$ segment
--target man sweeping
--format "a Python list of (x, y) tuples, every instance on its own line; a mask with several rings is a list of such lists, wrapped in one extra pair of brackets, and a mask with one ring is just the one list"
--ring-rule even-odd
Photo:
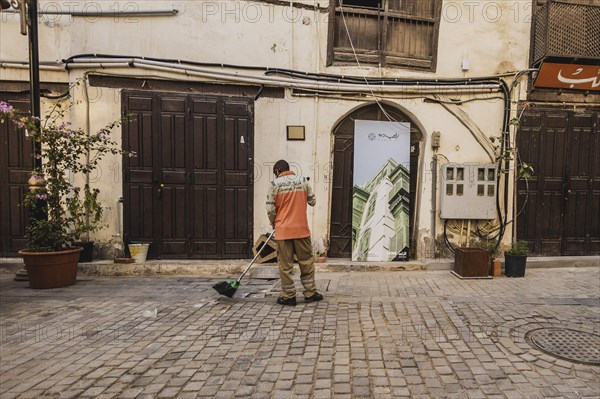
[(317, 292), (314, 277), (314, 259), (311, 240), (307, 217), (307, 204), (312, 206), (316, 205), (316, 199), (306, 179), (297, 176), (294, 172), (289, 170), (289, 164), (284, 160), (278, 160), (273, 168), (275, 178), (271, 184), (266, 204), (269, 220), (276, 233), (275, 238), (277, 243), (279, 268), (282, 290), (282, 295), (276, 300), (279, 305), (296, 306), (296, 292), (294, 283), (292, 279), (292, 269), (295, 255), (298, 261), (300, 269), (300, 278), (303, 286), (305, 302), (319, 301), (323, 299), (322, 295)]

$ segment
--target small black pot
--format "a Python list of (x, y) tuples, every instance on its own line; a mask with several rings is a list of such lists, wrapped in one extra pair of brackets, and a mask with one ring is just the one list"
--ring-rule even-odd
[(79, 262), (92, 262), (93, 260), (93, 253), (94, 243), (92, 242), (78, 242), (73, 244), (76, 246), (80, 246), (83, 247), (83, 251), (80, 254)]
[(526, 264), (527, 260), (527, 256), (513, 255), (505, 255), (505, 275), (508, 277), (524, 277), (525, 275)]

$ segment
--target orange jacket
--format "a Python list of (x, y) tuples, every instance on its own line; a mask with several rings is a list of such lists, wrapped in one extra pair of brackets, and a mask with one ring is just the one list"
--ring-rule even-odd
[(275, 236), (277, 240), (281, 240), (305, 238), (310, 236), (310, 230), (308, 226), (307, 213), (307, 204), (313, 206), (316, 204), (316, 199), (311, 188), (306, 179), (297, 176), (291, 171), (281, 172), (271, 184), (266, 204), (268, 216), (271, 224), (275, 229)]

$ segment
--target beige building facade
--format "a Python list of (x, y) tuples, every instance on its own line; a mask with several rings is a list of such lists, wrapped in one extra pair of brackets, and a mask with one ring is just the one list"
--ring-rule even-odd
[[(283, 157), (313, 185), (318, 205), (308, 212), (316, 253), (350, 257), (344, 236), (351, 242), (351, 192), (344, 191), (351, 177), (347, 153), (353, 149), (345, 123), (367, 111), (365, 118), (411, 122), (413, 138), (411, 142), (411, 258), (420, 260), (449, 254), (443, 243), (444, 220), (439, 217), (440, 180), (431, 163), (486, 163), (495, 162), (499, 150), (490, 137), (514, 136), (516, 127), (507, 122), (518, 117), (518, 105), (527, 96), (533, 3), (529, 1), (465, 1), (433, 0), (408, 2), (384, 0), (380, 9), (365, 2), (251, 1), (40, 2), (39, 34), (43, 103), (46, 108), (60, 91), (71, 90), (71, 122), (94, 131), (127, 113), (134, 114), (133, 121), (114, 133), (125, 148), (139, 150), (130, 139), (145, 118), (161, 165), (135, 165), (117, 156), (106, 158), (92, 183), (100, 189), (100, 198), (110, 209), (104, 214), (108, 227), (95, 235), (104, 256), (111, 256), (123, 236), (138, 231), (130, 240), (163, 243), (155, 255), (163, 257), (246, 257), (255, 238), (270, 228), (264, 206), (273, 163)], [(232, 165), (248, 162), (239, 170), (223, 161), (223, 179), (237, 180), (229, 191), (226, 181), (217, 178), (209, 188), (210, 153), (182, 145), (187, 160), (180, 167), (186, 174), (168, 196), (168, 182), (148, 180), (146, 187), (152, 206), (163, 209), (160, 213), (140, 214), (132, 179), (144, 170), (155, 176), (166, 176), (165, 169), (177, 171), (178, 152), (168, 156), (155, 146), (177, 148), (179, 131), (197, 132), (198, 126), (211, 130), (210, 102), (218, 125), (222, 119), (226, 136), (231, 118), (235, 131), (216, 158), (235, 156)], [(2, 11), (0, 29), (0, 98), (12, 98), (28, 84), (28, 39), (19, 33), (19, 14)], [(505, 220), (513, 218), (513, 186), (511, 174), (500, 182), (500, 207)], [(211, 219), (211, 205), (199, 211), (201, 202), (221, 202), (226, 209)], [(168, 215), (186, 221), (185, 228), (166, 228)], [(304, 137), (289, 139), (288, 126), (300, 126)], [(510, 243), (515, 224), (507, 225), (502, 244)], [(491, 235), (501, 220), (484, 221)], [(230, 204), (238, 221), (229, 226)], [(225, 227), (211, 235), (205, 232), (224, 223)], [(178, 203), (191, 212), (178, 215)], [(149, 224), (147, 235), (135, 226)], [(177, 203), (162, 206), (167, 196)], [(458, 231), (449, 238), (458, 246)], [(139, 162), (157, 162), (142, 155)], [(237, 177), (228, 177), (228, 171), (237, 170)], [(165, 142), (166, 130), (174, 134)], [(205, 155), (207, 164), (197, 163)], [(439, 142), (431, 139), (439, 132)], [(238, 176), (247, 173), (249, 181)], [(346, 232), (343, 221), (350, 222)]]

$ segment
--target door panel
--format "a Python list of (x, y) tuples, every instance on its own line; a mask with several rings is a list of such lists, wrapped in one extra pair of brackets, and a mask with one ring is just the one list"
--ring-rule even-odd
[(224, 228), (224, 258), (235, 258), (246, 257), (250, 255), (248, 251), (252, 243), (248, 226), (252, 225), (252, 215), (249, 211), (251, 198), (248, 188), (251, 184), (251, 176), (252, 172), (249, 168), (248, 146), (252, 143), (248, 134), (250, 123), (250, 115), (247, 103), (230, 102), (224, 102), (224, 128), (225, 144), (223, 149), (225, 154), (223, 170), (224, 174), (224, 205), (223, 214), (225, 223)]
[(208, 257), (217, 257), (219, 253), (218, 248), (217, 219), (216, 204), (218, 204), (217, 197), (217, 187), (207, 187), (205, 188), (194, 188), (194, 199), (192, 209), (194, 222), (192, 227), (193, 253), (203, 254)]
[(188, 139), (186, 133), (186, 97), (159, 97), (160, 109), (159, 107), (160, 128), (157, 139), (160, 143), (160, 161), (156, 164), (159, 168), (156, 174), (158, 178), (158, 191), (160, 204), (157, 216), (162, 222), (158, 229), (158, 235), (157, 239), (161, 256), (173, 258), (180, 257), (184, 258), (188, 257), (187, 244), (187, 214), (186, 193), (188, 189), (186, 182), (188, 157), (186, 149)]
[(162, 213), (162, 241), (161, 256), (176, 256), (187, 257), (186, 242), (186, 225), (185, 221), (186, 215), (186, 200), (185, 187), (178, 187), (171, 184), (162, 189), (161, 197), (162, 203), (161, 209)]
[(220, 187), (219, 176), (220, 169), (218, 163), (217, 101), (210, 102), (192, 98), (191, 145), (193, 151), (192, 164), (192, 192), (191, 218), (194, 222), (190, 229), (193, 254), (203, 254), (207, 257), (219, 257), (221, 253), (217, 225), (217, 217), (219, 204), (218, 193)]
[[(570, 155), (567, 160), (566, 174), (565, 213), (565, 242), (564, 255), (583, 255), (590, 252), (591, 238), (600, 236), (598, 232), (599, 224), (592, 222), (592, 201), (591, 182), (594, 170), (593, 162), (600, 163), (600, 159), (597, 158), (597, 137), (598, 133), (595, 126), (596, 115), (587, 113), (581, 114), (572, 114), (569, 145)], [(594, 144), (594, 135), (596, 139)]]
[[(27, 182), (33, 168), (32, 150), (33, 146), (32, 140), (26, 137), (24, 129), (18, 127), (13, 123), (3, 119), (0, 124), (0, 252), (0, 256), (16, 256), (18, 251), (26, 247), (26, 241), (24, 237), (27, 223), (29, 217), (27, 209), (21, 205), (28, 186)], [(30, 110), (30, 103), (27, 96), (4, 93), (0, 93), (0, 99), (10, 103), (17, 111), (25, 113)]]
[[(518, 210), (523, 209), (523, 214), (518, 218), (517, 229), (522, 235), (522, 239), (529, 241), (532, 251), (552, 255), (560, 255), (562, 243), (562, 200), (566, 134), (567, 124), (565, 112), (558, 112), (552, 115), (531, 112), (523, 115), (520, 131), (518, 135), (520, 154), (522, 161), (531, 163), (535, 173), (530, 182), (519, 181), (517, 188), (518, 194)], [(526, 208), (522, 207), (527, 199)]]
[[(139, 99), (132, 103), (150, 113), (154, 128), (150, 134), (151, 141), (158, 144), (150, 152), (153, 157), (148, 165), (143, 157), (138, 162), (142, 165), (124, 172), (131, 178), (144, 179), (145, 187), (150, 188), (153, 201), (148, 208), (153, 216), (154, 223), (151, 236), (156, 257), (183, 258), (245, 258), (250, 256), (252, 228), (252, 185), (249, 154), (252, 154), (252, 102), (246, 99), (156, 93), (151, 95), (154, 107)], [(130, 240), (138, 240), (139, 231), (131, 224), (127, 230)], [(126, 92), (124, 96), (124, 104), (132, 104), (131, 98), (140, 97), (135, 92)], [(126, 140), (135, 148), (140, 138), (131, 137)], [(136, 215), (133, 202), (125, 208), (129, 214)], [(131, 122), (125, 135), (139, 127)]]
[(152, 211), (154, 207), (153, 194), (154, 191), (151, 185), (133, 183), (128, 190), (128, 195), (129, 211), (128, 209), (129, 218), (126, 219), (128, 226), (129, 235), (137, 241), (141, 240), (150, 242), (154, 236), (153, 222), (154, 218)]
[(332, 199), (330, 231), (329, 257), (351, 257), (352, 249), (352, 202), (353, 156), (353, 138), (339, 135), (335, 137), (334, 146), (334, 165), (332, 187)]
[[(520, 181), (517, 187), (517, 199), (518, 203), (517, 214), (517, 231), (521, 233), (524, 237), (536, 237), (539, 227), (537, 222), (541, 212), (542, 196), (538, 194), (541, 183), (539, 177), (540, 173), (536, 172), (528, 182)], [(535, 171), (539, 171), (541, 167), (538, 161), (540, 149), (540, 142), (542, 118), (540, 114), (524, 113), (522, 119), (518, 136), (520, 157), (523, 159), (528, 159)], [(536, 241), (536, 245), (541, 244)], [(535, 251), (539, 251), (538, 247)]]
[(529, 242), (534, 254), (547, 255), (592, 255), (600, 253), (600, 217), (599, 213), (600, 193), (600, 177), (600, 147), (598, 137), (598, 112), (576, 112), (560, 110), (541, 109), (525, 111), (522, 119), (517, 138), (520, 160), (531, 163), (535, 172), (527, 187), (525, 180), (520, 180), (517, 187), (518, 193), (517, 209), (524, 208), (524, 212), (517, 218), (517, 237)]
[[(592, 185), (592, 194), (590, 202), (590, 226), (588, 230), (590, 239), (589, 240), (589, 254), (600, 254), (600, 178), (596, 178)], [(595, 145), (598, 147), (598, 144)]]
[(154, 158), (153, 133), (153, 117), (154, 105), (153, 96), (145, 95), (123, 96), (124, 114), (128, 116), (123, 125), (123, 148), (127, 151), (134, 151), (137, 155), (133, 157), (124, 157), (124, 194), (124, 240), (127, 244), (131, 241), (148, 243), (152, 243), (149, 248), (148, 257), (156, 257), (158, 252), (155, 243), (155, 190), (153, 180), (153, 162)]

